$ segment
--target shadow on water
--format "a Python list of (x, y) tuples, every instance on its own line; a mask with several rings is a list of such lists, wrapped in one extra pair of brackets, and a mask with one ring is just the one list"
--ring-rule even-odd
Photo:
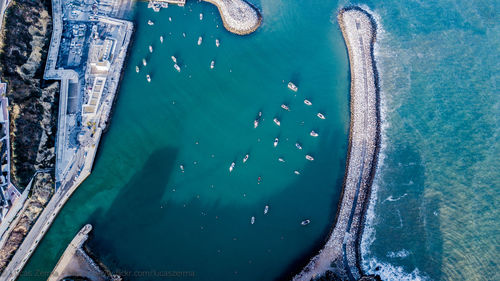
[[(325, 226), (309, 248), (303, 254), (299, 255), (290, 263), (279, 277), (274, 280), (291, 280), (295, 275), (299, 274), (302, 270), (309, 262), (323, 248), (327, 242), (333, 229), (336, 215), (338, 208), (338, 204), (340, 200), (341, 191), (343, 183), (343, 176), (345, 169), (345, 158), (339, 161), (339, 170), (336, 172), (338, 176), (336, 182), (330, 187), (338, 191), (331, 199), (331, 211), (324, 215), (329, 223)], [(285, 190), (293, 190), (298, 187), (301, 188), (308, 185), (307, 180), (303, 180), (295, 183)], [(302, 198), (308, 202), (312, 202), (307, 200), (307, 198)]]
[[(402, 144), (393, 150), (388, 152), (386, 159), (398, 159), (397, 169), (385, 169), (383, 181), (392, 187), (381, 189), (378, 195), (377, 211), (377, 224), (386, 226), (376, 229), (376, 239), (371, 246), (371, 252), (381, 253), (389, 248), (393, 250), (386, 253), (385, 257), (377, 257), (382, 261), (397, 265), (402, 265), (408, 273), (418, 267), (420, 271), (426, 273), (436, 280), (440, 280), (442, 275), (441, 271), (443, 242), (440, 232), (440, 223), (438, 214), (433, 212), (439, 209), (441, 202), (437, 195), (429, 197), (425, 195), (425, 170), (421, 156), (416, 149), (407, 144)], [(375, 274), (381, 268), (375, 268)]]
[[(332, 157), (317, 157), (317, 161), (303, 170), (300, 177), (277, 194), (259, 203), (250, 205), (236, 203), (230, 205), (214, 202), (208, 206), (205, 202), (194, 197), (184, 202), (173, 200), (170, 194), (165, 194), (171, 173), (175, 171), (176, 149), (164, 148), (154, 152), (144, 165), (123, 188), (107, 212), (95, 212), (90, 221), (95, 227), (94, 236), (89, 242), (89, 247), (112, 271), (120, 273), (123, 269), (133, 272), (145, 271), (154, 272), (179, 271), (196, 272), (196, 277), (184, 278), (188, 280), (206, 280), (208, 276), (226, 280), (232, 276), (233, 272), (238, 271), (238, 280), (268, 280), (274, 276), (281, 275), (280, 279), (288, 279), (298, 272), (325, 243), (334, 220), (345, 167), (345, 156), (337, 157), (331, 149), (320, 150), (328, 152)], [(325, 184), (325, 178), (318, 178), (317, 166), (331, 166), (333, 176), (328, 177), (326, 184), (331, 188), (330, 196), (324, 196), (324, 189), (315, 190), (316, 186)], [(287, 262), (294, 256), (299, 257), (288, 265), (284, 265), (285, 270), (281, 273), (271, 266), (276, 259)], [(346, 145), (346, 140), (336, 138), (322, 142), (321, 146), (341, 147)], [(313, 223), (306, 227), (300, 226), (300, 221), (309, 217)], [(263, 216), (263, 206), (270, 204), (269, 214)], [(249, 220), (252, 215), (257, 217), (255, 225), (251, 225)], [(142, 278), (135, 278), (128, 276), (130, 280), (145, 280)], [(147, 279), (162, 279), (158, 275)], [(265, 187), (265, 182), (260, 186)]]
[[(103, 213), (97, 211), (91, 216), (90, 223), (94, 225), (96, 239), (89, 241), (90, 247), (98, 249), (103, 247), (103, 245), (119, 245), (123, 243), (141, 245), (140, 241), (141, 237), (148, 237), (147, 233), (141, 236), (122, 235), (125, 233), (135, 233), (137, 228), (141, 228), (151, 231), (152, 222), (161, 220), (161, 213), (157, 212), (151, 206), (158, 206), (163, 195), (171, 174), (173, 170), (178, 150), (170, 147), (166, 147), (153, 152), (141, 170), (137, 171), (130, 181), (122, 189), (107, 212)], [(138, 239), (138, 241), (129, 240), (125, 242), (124, 238), (129, 239)]]

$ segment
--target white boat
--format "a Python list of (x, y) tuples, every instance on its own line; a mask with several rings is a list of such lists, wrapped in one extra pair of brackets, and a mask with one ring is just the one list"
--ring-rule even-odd
[(267, 214), (269, 209), (269, 207), (270, 206), (266, 205), (264, 210), (264, 214)]
[(298, 90), (298, 88), (294, 83), (290, 82), (289, 82), (287, 86), (288, 86), (289, 89), (295, 92), (299, 91)]
[(179, 72), (181, 71), (180, 66), (176, 64), (174, 64), (174, 68)]
[(236, 163), (232, 162), (229, 168), (229, 172), (232, 172), (235, 166), (235, 164)]
[(254, 120), (254, 128), (257, 128), (259, 124), (259, 122), (256, 118), (256, 120)]
[(143, 59), (142, 62), (145, 67), (147, 64), (146, 59)]
[(279, 141), (278, 138), (275, 138), (274, 143), (274, 147), (277, 147)]
[(312, 104), (309, 100), (305, 99), (304, 102), (306, 105), (311, 106)]
[(210, 65), (210, 69), (214, 69), (215, 65), (215, 61), (213, 60), (212, 60)]
[(147, 81), (150, 82), (151, 82), (151, 78), (149, 74), (147, 76), (146, 74)]
[(136, 73), (139, 73), (140, 69), (139, 71), (139, 66), (136, 66), (135, 70), (136, 68)]
[(186, 37), (186, 33), (183, 32), (182, 34), (184, 38)]
[(220, 45), (220, 43), (219, 39), (215, 39), (216, 48), (217, 47), (221, 46)]
[(175, 63), (177, 63), (177, 60), (175, 56), (171, 56), (172, 61)]
[(283, 158), (279, 157), (278, 160), (280, 162), (285, 162), (285, 160)]
[(248, 160), (249, 156), (247, 153), (243, 159), (243, 163), (244, 163)]
[(164, 40), (163, 36), (160, 36), (160, 41), (162, 44)]
[(199, 36), (197, 44), (200, 45), (202, 44), (202, 36)]
[(297, 141), (295, 145), (299, 150), (302, 150), (302, 147)]
[(150, 53), (153, 53), (153, 48), (150, 44), (149, 46), (149, 49)]
[(203, 20), (203, 13), (200, 13), (199, 18), (201, 20)]
[(285, 110), (290, 111), (289, 107), (287, 105), (283, 104), (282, 103), (281, 108)]
[(309, 221), (311, 220), (307, 219), (301, 222), (302, 227), (303, 226), (305, 226), (309, 224), (311, 222)]
[(300, 172), (296, 170), (294, 172), (296, 175), (300, 175)]
[(182, 165), (178, 166), (180, 167), (181, 172), (184, 172), (184, 166)]
[(154, 22), (150, 20), (149, 19), (147, 23), (149, 24), (147, 25), (153, 26), (154, 24)]
[(172, 18), (170, 16), (169, 19), (170, 23), (172, 20)]
[(251, 218), (251, 221), (250, 221), (252, 225), (255, 223), (255, 218), (253, 215)]
[(314, 159), (312, 156), (308, 155), (306, 155), (305, 158), (310, 161), (313, 161)]
[(279, 126), (280, 126), (280, 121), (276, 118), (273, 119), (273, 120), (276, 125)]
[(310, 133), (310, 135), (314, 137), (318, 137), (318, 133), (316, 133), (313, 129)]
[(326, 119), (324, 115), (321, 113), (317, 113), (317, 115), (319, 118), (324, 120), (325, 119)]

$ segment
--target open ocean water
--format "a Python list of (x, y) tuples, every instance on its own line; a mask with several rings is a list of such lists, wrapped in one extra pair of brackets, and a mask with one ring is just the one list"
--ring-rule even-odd
[[(102, 142), (93, 172), (68, 202), (26, 267), (20, 280), (44, 280), (76, 232), (87, 222), (95, 225), (89, 247), (111, 270), (125, 272), (125, 278), (133, 280), (165, 280), (160, 275), (167, 271), (187, 274), (182, 280), (273, 280), (288, 276), (316, 252), (325, 240), (334, 218), (340, 193), (346, 156), (349, 118), (349, 69), (346, 50), (336, 20), (336, 11), (344, 5), (360, 4), (374, 13), (381, 27), (375, 52), (381, 80), (382, 148), (362, 248), (364, 270), (379, 274), (386, 280), (499, 280), (499, 159), (500, 104), (497, 84), (499, 76), (499, 1), (382, 1), (340, 2), (321, 0), (315, 2), (263, 0), (251, 2), (262, 10), (264, 25), (254, 34), (241, 38), (224, 31), (215, 6), (190, 0), (184, 8), (172, 6), (156, 14), (143, 3), (137, 3), (135, 38), (110, 127)], [(285, 87), (288, 80), (296, 82), (300, 90), (295, 94)], [(253, 121), (260, 110), (263, 114), (260, 127), (253, 129)], [(173, 68), (172, 55), (176, 56), (182, 69), (178, 74)], [(313, 222), (306, 227), (300, 227), (300, 221), (307, 218)], [(326, 115), (327, 120), (319, 120), (315, 115), (319, 110)], [(282, 102), (290, 105), (290, 113), (280, 109)], [(312, 128), (319, 133), (318, 139), (308, 136)], [(316, 158), (312, 163), (304, 159), (306, 152)], [(232, 174), (227, 170), (233, 160), (237, 164)], [(278, 128), (271, 120), (279, 117), (282, 124)], [(212, 58), (216, 61), (215, 70), (208, 70)], [(280, 138), (278, 148), (272, 146), (275, 136)], [(304, 105), (303, 98), (311, 99), (313, 106)], [(303, 151), (295, 148), (295, 141), (302, 143)], [(215, 38), (220, 38), (221, 47), (215, 48)], [(145, 78), (147, 72), (153, 78), (149, 85)], [(269, 214), (263, 215), (264, 205), (269, 205)], [(201, 34), (204, 40), (200, 47), (196, 43)], [(249, 160), (243, 165), (242, 158), (248, 152)], [(141, 58), (146, 58), (149, 64), (143, 68)], [(140, 65), (140, 74), (135, 73), (135, 65)], [(255, 225), (249, 224), (252, 216), (256, 217)], [(148, 18), (155, 22), (154, 26), (147, 25)], [(160, 45), (159, 35), (164, 35), (164, 43)], [(154, 52), (149, 54), (148, 45), (153, 45)]]

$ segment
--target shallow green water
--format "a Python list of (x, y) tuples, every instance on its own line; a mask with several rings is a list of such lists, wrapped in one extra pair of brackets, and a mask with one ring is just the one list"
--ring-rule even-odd
[[(190, 279), (217, 280), (272, 280), (289, 274), (296, 264), (318, 248), (326, 237), (334, 217), (343, 177), (347, 144), (348, 120), (348, 62), (342, 37), (333, 15), (337, 7), (332, 1), (321, 1), (305, 10), (298, 4), (268, 0), (258, 3), (263, 12), (264, 24), (255, 34), (245, 37), (235, 36), (224, 30), (215, 7), (205, 3), (188, 2), (185, 8), (171, 7), (156, 14), (143, 3), (138, 4), (136, 18), (136, 36), (109, 130), (102, 142), (92, 175), (84, 182), (67, 204), (24, 271), (26, 275), (36, 275), (36, 271), (50, 271), (69, 241), (86, 222), (94, 225), (94, 235), (89, 244), (92, 251), (114, 271), (132, 271), (123, 275), (130, 278), (162, 279), (142, 271), (155, 271), (160, 275), (167, 271), (184, 272)], [(286, 83), (292, 79), (299, 87), (298, 93), (287, 90)], [(252, 123), (260, 110), (263, 114), (259, 127), (255, 130)], [(182, 71), (178, 74), (173, 67), (171, 55), (176, 56)], [(304, 218), (313, 221), (306, 227), (299, 225)], [(319, 133), (319, 138), (310, 137), (309, 132), (313, 129)], [(290, 113), (280, 108), (282, 103), (289, 104)], [(210, 60), (216, 60), (215, 70), (209, 70)], [(275, 116), (281, 120), (280, 128), (272, 122)], [(237, 165), (231, 174), (228, 169), (233, 160)], [(325, 113), (326, 121), (315, 116), (317, 112)], [(307, 153), (316, 159), (311, 163), (304, 158)], [(302, 102), (306, 97), (314, 104), (309, 107)], [(280, 140), (277, 148), (272, 147), (276, 136)], [(202, 46), (196, 46), (200, 34), (203, 38)], [(140, 74), (135, 73), (135, 65), (141, 65)], [(145, 76), (151, 74), (152, 82), (147, 84)], [(263, 215), (265, 205), (269, 205), (269, 214)], [(303, 150), (295, 148), (296, 141), (301, 143)], [(249, 160), (243, 164), (242, 159), (248, 152)], [(221, 46), (215, 47), (215, 38), (219, 38)], [(141, 62), (145, 56), (148, 62), (145, 68)], [(154, 26), (147, 25), (148, 18), (155, 22)], [(153, 45), (154, 52), (149, 54), (148, 45)], [(200, 11), (204, 14), (203, 22), (198, 19)], [(254, 226), (249, 222), (253, 215), (256, 219)], [(161, 35), (165, 38), (162, 45), (159, 39)], [(185, 173), (178, 167), (183, 164)]]

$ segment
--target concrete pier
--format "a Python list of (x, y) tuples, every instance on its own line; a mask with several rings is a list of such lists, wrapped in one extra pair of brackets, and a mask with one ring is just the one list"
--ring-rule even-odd
[(348, 50), (351, 75), (351, 99), (350, 103), (351, 115), (348, 154), (342, 195), (338, 209), (334, 227), (325, 246), (293, 280), (309, 280), (325, 276), (345, 280), (371, 279), (367, 276), (363, 276), (360, 266), (360, 244), (364, 221), (364, 217), (370, 197), (371, 187), (375, 171), (379, 146), (380, 131), (379, 124), (378, 76), (373, 57), (373, 47), (376, 36), (376, 23), (369, 13), (357, 7), (349, 7), (341, 10), (338, 14), (338, 20)]
[(243, 0), (202, 0), (215, 5), (218, 9), (222, 19), (225, 28), (229, 31), (236, 34), (241, 35), (245, 35), (249, 34), (253, 32), (260, 26), (262, 19), (259, 11), (255, 7)]
[(92, 229), (92, 225), (88, 224), (81, 229), (68, 246), (61, 257), (47, 280), (50, 281), (58, 281), (63, 279), (66, 277), (84, 277), (90, 280), (101, 281), (111, 280), (113, 278), (103, 271), (96, 263), (85, 251), (83, 247), (88, 238), (89, 234)]

